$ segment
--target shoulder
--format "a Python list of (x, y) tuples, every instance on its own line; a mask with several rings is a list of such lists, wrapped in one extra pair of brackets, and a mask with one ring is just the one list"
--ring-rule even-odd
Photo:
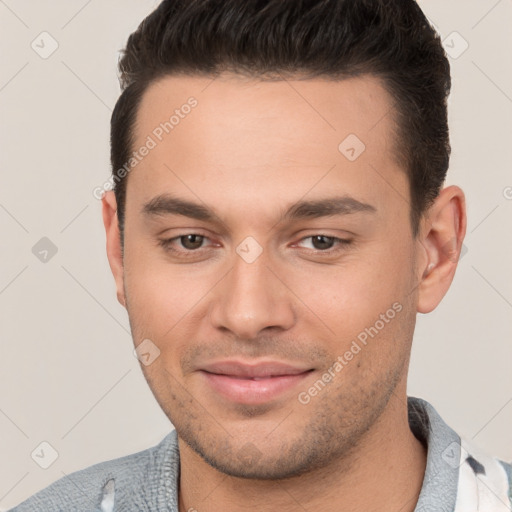
[(121, 509), (152, 510), (158, 509), (157, 503), (164, 498), (158, 495), (165, 489), (172, 488), (173, 482), (177, 477), (179, 462), (176, 432), (172, 431), (157, 445), (142, 451), (115, 459), (99, 463), (65, 476), (32, 496), (11, 510), (11, 512), (51, 512), (61, 511), (72, 512), (76, 511), (105, 512), (113, 510), (114, 501), (117, 509), (122, 505)]
[(460, 502), (465, 504), (467, 500), (465, 496), (476, 491), (483, 512), (490, 510), (512, 510), (512, 463), (490, 455), (482, 451), (469, 440), (461, 439), (461, 462), (459, 482), (459, 492)]
[(498, 461), (503, 468), (504, 471), (507, 479), (508, 479), (509, 491), (511, 500), (512, 502), (512, 461), (508, 463), (499, 459), (498, 460)]
[(511, 510), (512, 508), (512, 461), (510, 461), (510, 463), (503, 462), (505, 461), (498, 460), (499, 464), (500, 463), (504, 470), (507, 478), (508, 486), (508, 496), (511, 506)]
[(409, 424), (414, 434), (428, 447), (426, 471), (423, 484), (419, 498), (417, 510), (448, 510), (459, 512), (477, 509), (482, 512), (512, 511), (512, 464), (501, 459), (490, 455), (483, 451), (472, 441), (462, 437), (449, 427), (430, 403), (420, 398), (408, 397)]

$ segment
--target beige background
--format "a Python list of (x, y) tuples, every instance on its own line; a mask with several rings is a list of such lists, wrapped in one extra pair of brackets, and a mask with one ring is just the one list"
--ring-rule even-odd
[[(117, 53), (136, 26), (159, 2), (152, 0), (56, 0), (50, 1), (0, 0), (0, 38), (3, 59), (0, 67), (1, 171), (0, 204), (1, 242), (0, 291), (0, 510), (6, 510), (59, 477), (99, 461), (115, 458), (156, 444), (171, 428), (148, 388), (134, 356), (127, 315), (115, 298), (115, 288), (106, 257), (99, 202), (91, 193), (109, 177), (109, 119), (119, 91), (116, 73)], [(467, 249), (451, 289), (440, 307), (432, 315), (419, 315), (410, 373), (409, 394), (429, 400), (454, 429), (493, 455), (512, 461), (512, 166), (512, 60), (512, 0), (424, 0), (420, 4), (452, 51), (453, 91), (450, 100), (450, 120), (453, 151), (449, 182), (463, 186), (468, 198), (469, 229), (465, 243)], [(30, 456), (46, 440), (59, 455), (49, 469), (42, 469)], [(48, 237), (59, 251), (45, 263), (36, 258), (31, 249), (43, 237)], [(37, 36), (45, 30), (58, 44), (58, 49), (45, 60), (30, 47), (45, 38), (44, 50), (52, 49), (49, 36)], [(465, 40), (470, 47), (459, 56)]]

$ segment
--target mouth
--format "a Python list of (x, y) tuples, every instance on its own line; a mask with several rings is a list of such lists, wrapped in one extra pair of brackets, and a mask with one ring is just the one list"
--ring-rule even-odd
[(266, 403), (276, 399), (295, 388), (315, 370), (278, 362), (262, 362), (255, 364), (249, 364), (233, 361), (223, 361), (204, 366), (200, 371), (207, 385), (212, 391), (226, 399), (233, 402), (253, 405)]

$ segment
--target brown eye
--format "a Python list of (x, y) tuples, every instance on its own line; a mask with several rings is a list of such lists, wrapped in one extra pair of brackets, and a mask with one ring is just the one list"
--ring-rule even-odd
[(334, 245), (335, 237), (333, 237), (322, 235), (317, 235), (311, 237), (313, 247), (316, 249), (320, 250), (324, 250), (329, 249)]
[(172, 238), (159, 240), (158, 243), (165, 251), (176, 257), (184, 258), (191, 257), (197, 257), (215, 246), (207, 236), (191, 232), (193, 233), (186, 233)]
[(204, 236), (195, 234), (187, 234), (179, 237), (181, 244), (184, 248), (192, 250), (200, 248), (204, 240)]
[(338, 237), (325, 235), (326, 234), (318, 233), (320, 234), (311, 235), (303, 238), (299, 243), (301, 247), (310, 251), (314, 252), (315, 255), (322, 256), (333, 256), (346, 250), (352, 244), (352, 240), (346, 239), (342, 239)]

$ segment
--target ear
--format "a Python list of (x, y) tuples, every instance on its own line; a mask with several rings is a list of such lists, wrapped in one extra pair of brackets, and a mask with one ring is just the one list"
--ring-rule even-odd
[(102, 211), (103, 221), (106, 233), (106, 244), (108, 261), (115, 280), (118, 301), (126, 308), (124, 285), (123, 277), (124, 273), (123, 260), (118, 219), (117, 212), (117, 202), (113, 191), (106, 191), (102, 199)]
[(419, 278), (417, 311), (421, 313), (428, 313), (435, 309), (449, 289), (454, 276), (460, 255), (467, 224), (465, 198), (463, 191), (458, 186), (449, 186), (442, 190), (422, 220), (419, 238), (424, 254), (420, 268), (418, 268)]

